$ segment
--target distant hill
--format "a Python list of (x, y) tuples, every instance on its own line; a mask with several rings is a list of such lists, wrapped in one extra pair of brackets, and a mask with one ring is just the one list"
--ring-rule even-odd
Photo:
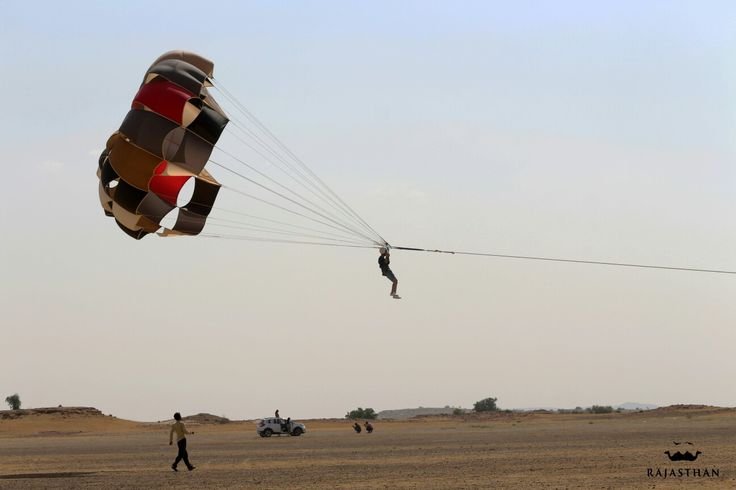
[(658, 406), (653, 404), (649, 404), (632, 402), (628, 402), (615, 406), (614, 408), (625, 410), (650, 410), (658, 408)]
[[(612, 409), (629, 410), (633, 411), (638, 410), (650, 410), (658, 408), (657, 405), (634, 402), (628, 402), (618, 405), (612, 405)], [(548, 407), (525, 407), (523, 408), (514, 408), (513, 411), (527, 412), (534, 411), (542, 411), (561, 412), (565, 413), (569, 412), (573, 412), (577, 409), (570, 408)], [(591, 407), (579, 407), (583, 411)]]
[(554, 412), (560, 410), (564, 410), (566, 409), (562, 409), (553, 407), (543, 407), (539, 406), (541, 407), (530, 407), (512, 408), (511, 410), (515, 412), (528, 412), (543, 411), (547, 411)]
[(59, 406), (14, 410), (6, 410), (0, 411), (0, 436), (15, 435), (54, 436), (63, 436), (94, 432), (119, 433), (141, 428), (141, 423), (119, 419), (110, 415), (105, 415), (98, 409), (91, 407), (63, 407)]
[(182, 418), (183, 421), (188, 422), (202, 424), (226, 424), (231, 422), (228, 418), (214, 415), (207, 413), (199, 413), (199, 414), (183, 417)]
[[(404, 420), (419, 416), (436, 415), (452, 415), (455, 407), (434, 408), (428, 407), (421, 407), (417, 408), (410, 408), (402, 409), (384, 410), (377, 413), (377, 418), (380, 419)], [(460, 410), (470, 411), (466, 409), (462, 409)]]
[(52, 415), (64, 417), (76, 416), (97, 417), (104, 417), (101, 411), (92, 407), (60, 407), (50, 407), (14, 410), (0, 410), (0, 420), (9, 420), (44, 415)]
[[(418, 408), (412, 408), (383, 410), (377, 413), (377, 418), (385, 420), (404, 420), (422, 416), (431, 416), (452, 415), (456, 407), (420, 407)], [(612, 406), (614, 410), (639, 411), (658, 409), (658, 405), (634, 402), (627, 402), (622, 404)], [(547, 406), (545, 407), (533, 407), (515, 408), (511, 411), (518, 412), (537, 412), (541, 411), (566, 413), (574, 411), (574, 409), (565, 409)], [(465, 413), (472, 413), (472, 409), (461, 409)], [(581, 409), (585, 410), (586, 406)]]
[[(105, 415), (98, 409), (91, 407), (60, 407), (49, 407), (25, 409), (13, 410), (0, 410), (0, 420), (30, 420), (44, 416), (48, 416), (47, 419), (110, 419), (121, 420), (109, 415)], [(207, 413), (197, 413), (199, 414), (182, 417), (182, 420), (188, 423), (199, 424), (226, 424), (231, 422), (229, 419)], [(174, 423), (173, 418), (163, 423)]]

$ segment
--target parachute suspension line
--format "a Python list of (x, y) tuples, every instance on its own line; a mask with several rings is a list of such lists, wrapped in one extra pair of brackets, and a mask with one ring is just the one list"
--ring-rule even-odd
[[(363, 237), (357, 236), (353, 233), (349, 233), (340, 228), (332, 227), (337, 233), (317, 229), (262, 217), (249, 214), (238, 211), (230, 210), (217, 207), (213, 207), (207, 220), (212, 226), (220, 226), (216, 222), (228, 222), (248, 226), (254, 229), (259, 228), (265, 232), (287, 232), (296, 236), (304, 236), (317, 237), (317, 235), (305, 234), (303, 230), (313, 233), (321, 234), (319, 237), (328, 240), (332, 240), (336, 238), (345, 241), (353, 241), (360, 240), (360, 244), (365, 243), (362, 239)], [(294, 229), (286, 230), (279, 228), (266, 227), (262, 225), (254, 225), (252, 222), (222, 218), (213, 215), (219, 213), (226, 213), (233, 214), (261, 221), (265, 221), (285, 226)], [(176, 205), (174, 209), (183, 209), (192, 204), (208, 204), (204, 202), (193, 199), (183, 206)], [(318, 222), (328, 226), (332, 226), (327, 223)], [(375, 241), (370, 240), (369, 243), (376, 244)], [(224, 188), (230, 190), (226, 185)]]
[[(323, 196), (317, 195), (314, 190), (306, 185), (305, 182), (312, 184), (312, 182), (305, 178), (302, 174), (280, 155), (279, 155), (266, 145), (260, 142), (259, 138), (249, 129), (240, 126), (235, 119), (231, 120), (232, 125), (244, 132), (249, 134), (249, 136), (255, 139), (275, 158), (288, 168), (286, 169), (272, 160), (269, 156), (265, 155), (257, 148), (249, 143), (244, 137), (239, 135), (228, 127), (225, 129), (237, 139), (287, 176), (319, 198), (325, 200)], [(294, 174), (302, 179), (301, 181)], [(292, 173), (288, 172), (291, 168)]]
[(228, 127), (226, 130), (242, 143), (252, 150), (295, 182), (330, 206), (338, 210), (349, 219), (354, 220), (356, 219), (349, 213), (310, 179), (284, 157), (266, 143), (263, 142), (260, 137), (251, 130), (235, 119), (231, 119), (232, 125), (254, 140), (269, 153), (286, 167), (285, 168), (273, 161), (269, 156), (265, 155), (257, 148), (244, 139), (244, 138)]
[[(237, 189), (231, 188), (223, 185), (222, 188), (265, 204), (277, 208), (286, 212), (309, 220), (315, 222), (342, 232), (343, 230), (330, 224), (298, 212), (277, 204), (247, 193)], [(371, 240), (367, 240), (367, 242), (374, 246), (377, 244)]]
[[(376, 243), (373, 239), (353, 229), (348, 226), (306, 206), (299, 202), (248, 177), (236, 171), (231, 169), (224, 165), (213, 160), (210, 160), (211, 163), (253, 184), (290, 202), (306, 210), (343, 228), (373, 243)], [(237, 190), (231, 187), (221, 186), (232, 190)]]
[[(340, 212), (370, 233), (374, 234), (379, 240), (383, 239), (359, 217), (355, 218), (355, 213), (345, 207), (346, 205), (337, 201), (315, 182), (302, 172), (292, 163), (288, 159), (288, 154), (284, 155), (279, 154), (279, 150), (271, 146), (244, 124), (231, 116), (231, 122), (233, 126), (243, 132), (245, 136), (253, 139), (262, 147), (288, 168), (284, 169), (234, 132), (231, 128), (227, 128), (227, 131), (235, 136), (239, 141), (247, 146), (298, 183), (315, 195), (315, 191), (320, 194), (319, 198)], [(223, 92), (223, 97), (233, 103), (240, 112), (244, 111), (239, 108), (243, 105), (232, 97)], [(246, 117), (252, 117), (247, 112)], [(297, 179), (294, 174), (300, 178), (302, 180)], [(329, 188), (326, 189), (331, 192)]]
[(313, 238), (336, 243), (341, 243), (357, 245), (363, 245), (366, 243), (353, 240), (348, 240), (332, 238), (320, 235), (314, 235), (303, 233), (296, 233), (288, 231), (280, 231), (280, 230), (254, 226), (242, 226), (226, 224), (221, 224), (217, 218), (210, 218), (216, 221), (210, 225), (214, 227), (250, 231), (260, 233), (267, 233), (273, 235), (278, 235), (305, 238)]
[[(281, 157), (277, 155), (281, 161), (285, 161), (287, 166), (293, 169), (291, 173), (274, 162), (243, 139), (238, 134), (232, 133), (236, 138), (261, 156), (267, 161), (273, 165), (316, 197), (349, 220), (348, 222), (343, 221), (345, 218), (337, 218), (336, 215), (331, 213), (320, 206), (291, 189), (269, 178), (273, 182), (309, 203), (326, 214), (330, 214), (332, 218), (343, 222), (343, 224), (352, 223), (371, 235), (372, 231), (368, 229), (339, 206), (335, 204), (334, 200), (329, 199), (329, 195), (326, 199), (323, 191), (305, 177), (296, 169)], [(252, 169), (259, 174), (264, 175), (233, 155), (225, 152), (229, 156), (237, 160), (242, 164)], [(312, 188), (316, 189), (321, 195), (318, 195)], [(295, 172), (302, 180), (294, 176)], [(313, 188), (308, 187), (305, 182), (311, 186)], [(224, 152), (220, 147), (218, 149)]]
[[(344, 231), (337, 229), (340, 234), (318, 229), (306, 227), (285, 222), (255, 216), (235, 211), (218, 208), (213, 208), (211, 213), (208, 217), (207, 222), (208, 226), (213, 226), (244, 229), (265, 233), (278, 234), (282, 234), (305, 237), (316, 238), (332, 241), (359, 244), (363, 244), (369, 243), (354, 236), (346, 236)], [(287, 229), (270, 227), (256, 224), (252, 222), (228, 219), (212, 215), (221, 212), (241, 215), (255, 219), (276, 223), (293, 229), (291, 230)], [(202, 202), (191, 200), (186, 204), (204, 204)], [(219, 223), (231, 223), (238, 226), (224, 225)], [(181, 209), (187, 206), (177, 206), (176, 209)], [(302, 230), (305, 230), (312, 233), (306, 233)], [(370, 242), (372, 245), (376, 242)]]
[[(237, 211), (220, 208), (214, 208), (212, 212), (218, 212), (232, 214), (241, 216), (255, 220), (264, 221), (271, 223), (277, 224), (296, 229), (305, 230), (339, 238), (351, 238), (346, 232), (339, 230), (339, 234), (303, 226), (253, 215)], [(231, 220), (231, 221), (246, 224), (252, 224), (252, 222)], [(217, 218), (221, 220), (225, 218)]]
[[(214, 147), (218, 150), (236, 161), (240, 164), (246, 167), (273, 184), (287, 191), (304, 202), (320, 211), (325, 215), (329, 215), (333, 220), (342, 222), (345, 226), (349, 226), (349, 224), (342, 221), (337, 217), (317, 204), (306, 198), (292, 189), (282, 184), (234, 155), (218, 147)], [(309, 210), (316, 213), (314, 214), (320, 214), (311, 209)], [(268, 188), (268, 186), (261, 186), (264, 188)], [(303, 207), (309, 209), (308, 205)]]
[[(231, 116), (231, 121), (232, 125), (254, 140), (262, 147), (302, 179), (299, 183), (306, 188), (306, 183), (315, 191), (320, 193), (321, 197), (325, 202), (329, 201), (330, 205), (338, 209), (351, 219), (356, 221), (365, 227), (365, 225), (359, 221), (351, 214), (347, 211), (343, 205), (336, 201), (298, 168), (288, 160), (288, 155), (280, 155), (278, 148), (273, 148), (245, 124)], [(236, 134), (229, 128), (226, 129), (237, 138), (237, 139), (257, 153), (273, 165), (280, 169), (292, 178), (296, 180), (296, 178), (278, 165)], [(235, 105), (237, 109), (247, 117), (252, 119), (252, 115), (243, 111), (242, 106), (239, 102), (227, 93), (223, 92), (223, 96)], [(263, 126), (257, 119), (256, 121), (262, 128)], [(261, 128), (261, 132), (266, 132)], [(221, 86), (219, 89), (223, 90)]]
[(213, 79), (216, 83), (215, 88), (222, 92), (224, 96), (236, 106), (242, 113), (280, 148), (299, 165), (329, 194), (333, 197), (353, 216), (365, 227), (373, 233), (384, 245), (388, 242), (374, 229), (353, 209), (343, 200), (323, 181), (277, 137), (236, 98), (217, 80)]
[(305, 232), (320, 234), (322, 236), (335, 238), (343, 240), (356, 240), (357, 238), (353, 236), (347, 236), (340, 234), (314, 228), (312, 228), (271, 220), (272, 221), (284, 225), (285, 228), (271, 227), (263, 225), (263, 223), (254, 223), (253, 221), (245, 220), (223, 218), (218, 215), (214, 217), (211, 213), (210, 218), (218, 221), (247, 226), (255, 228), (259, 228), (265, 231), (279, 231), (288, 232), (294, 234), (305, 234)]
[(249, 136), (257, 141), (261, 146), (286, 167), (279, 165), (271, 158), (263, 153), (257, 148), (244, 139), (245, 138), (228, 127), (225, 129), (242, 143), (284, 174), (327, 205), (338, 211), (352, 222), (358, 225), (370, 233), (373, 232), (366, 228), (361, 222), (357, 220), (347, 211), (304, 174), (286, 159), (265, 143), (250, 129), (242, 126), (235, 120), (231, 119), (232, 125)]
[[(377, 244), (374, 240), (362, 234), (356, 233), (352, 230), (339, 223), (335, 223), (339, 226), (334, 225), (297, 211), (259, 197), (229, 186), (221, 185), (222, 188), (249, 198), (267, 205), (297, 216), (301, 217), (339, 231), (347, 231), (364, 239), (373, 244)], [(224, 169), (241, 177), (251, 182), (249, 178), (231, 169), (212, 160), (212, 164)], [(278, 195), (278, 191), (268, 190)], [(292, 201), (288, 197), (282, 196), (287, 200)], [(259, 185), (256, 181), (254, 184)]]
[[(305, 181), (324, 194), (324, 191), (317, 186), (314, 181), (300, 171), (294, 163), (288, 161), (289, 154), (280, 155), (277, 148), (272, 147), (248, 127), (247, 123), (243, 123), (236, 119), (232, 118), (232, 121), (236, 123), (233, 125), (251, 137), (264, 148), (291, 169)], [(224, 97), (229, 101), (233, 103), (236, 109), (242, 114), (246, 116), (256, 128), (260, 130), (265, 136), (270, 138), (276, 144), (287, 150), (285, 146), (278, 141), (272, 133), (258, 120), (228, 91), (222, 86), (220, 86), (218, 80), (218, 86), (214, 87), (222, 92)]]
[(411, 247), (390, 246), (391, 249), (413, 251), (475, 256), (482, 256), (500, 258), (527, 260), (545, 261), (569, 263), (600, 265), (620, 267), (626, 267), (667, 270), (723, 274), (736, 274), (736, 271), (716, 269), (707, 269), (688, 267), (682, 267), (641, 264), (617, 262), (558, 258), (501, 254), (458, 251), (436, 250)]
[(262, 242), (276, 243), (302, 244), (335, 247), (358, 248), (371, 249), (380, 248), (375, 245), (360, 245), (340, 244), (319, 242), (298, 240), (272, 239), (258, 237), (239, 235), (212, 234), (206, 233), (201, 233), (197, 236), (206, 238), (223, 239), (238, 240)]
[[(245, 213), (213, 207), (211, 213), (224, 212), (236, 214), (256, 219), (269, 221), (297, 229), (302, 229), (335, 237), (342, 239), (353, 239), (358, 238), (363, 244), (366, 239), (368, 243), (375, 244), (375, 241), (348, 228), (343, 223), (342, 228), (336, 227), (322, 221), (314, 220), (313, 221), (332, 228), (343, 235), (339, 235), (322, 230), (305, 227), (290, 223), (270, 219), (251, 215)], [(237, 190), (238, 193), (257, 200), (264, 203), (306, 218), (312, 219), (307, 216), (299, 213), (294, 213), (286, 208)], [(190, 204), (207, 204), (195, 200), (191, 200), (184, 206), (176, 206), (177, 209), (185, 208)], [(209, 160), (214, 164), (233, 173), (238, 173), (213, 160)], [(274, 193), (278, 194), (278, 192), (274, 191), (259, 183), (252, 181), (257, 185)], [(236, 190), (225, 185), (220, 184), (222, 188), (229, 190)], [(210, 215), (207, 222), (217, 218)], [(305, 206), (301, 206), (306, 209), (315, 212)], [(244, 222), (235, 222), (242, 224), (249, 224)], [(295, 230), (291, 233), (298, 234)], [(217, 226), (214, 222), (211, 226)], [(307, 235), (302, 232), (302, 236)], [(285, 197), (283, 198), (289, 200), (289, 198)]]
[[(326, 240), (357, 243), (359, 240), (353, 237), (346, 237), (319, 230), (314, 230), (314, 234), (310, 234), (300, 230), (293, 230), (256, 224), (235, 220), (217, 217), (210, 217), (209, 219), (214, 221), (217, 226), (229, 227), (241, 229), (246, 229), (254, 231), (259, 231), (267, 233), (316, 238), (321, 238)], [(360, 241), (361, 244), (365, 242)]]

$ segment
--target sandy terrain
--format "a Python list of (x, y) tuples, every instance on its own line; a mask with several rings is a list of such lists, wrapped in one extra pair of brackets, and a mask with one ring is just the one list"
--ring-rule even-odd
[[(659, 409), (651, 412), (598, 415), (584, 414), (498, 414), (488, 417), (472, 416), (416, 419), (408, 421), (377, 421), (374, 434), (355, 434), (346, 420), (305, 420), (309, 432), (302, 437), (258, 438), (253, 422), (187, 424), (196, 433), (188, 438), (191, 459), (198, 469), (173, 473), (169, 467), (177, 451), (168, 444), (168, 427), (164, 424), (131, 422), (89, 413), (28, 414), (16, 419), (0, 418), (0, 488), (161, 488), (175, 486), (182, 488), (666, 488), (736, 488), (736, 410), (691, 407)], [(689, 447), (702, 452), (695, 461), (670, 461), (663, 451), (674, 452), (686, 446), (673, 443), (693, 442)], [(670, 470), (700, 469), (701, 477), (672, 477)], [(646, 476), (648, 468), (669, 474), (667, 478)], [(702, 477), (704, 470), (719, 472), (718, 477)]]

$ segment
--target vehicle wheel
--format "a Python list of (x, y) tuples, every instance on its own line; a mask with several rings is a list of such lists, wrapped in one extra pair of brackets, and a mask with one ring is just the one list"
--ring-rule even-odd
[(302, 430), (299, 426), (292, 431), (292, 435), (295, 436), (299, 436), (302, 434)]
[(268, 428), (264, 430), (262, 434), (263, 434), (263, 437), (272, 437), (270, 436), (274, 433), (273, 432), (270, 428)]

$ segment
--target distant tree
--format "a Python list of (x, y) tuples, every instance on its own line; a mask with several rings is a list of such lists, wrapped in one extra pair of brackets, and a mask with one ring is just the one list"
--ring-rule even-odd
[(478, 412), (497, 411), (498, 409), (496, 404), (497, 398), (490, 397), (485, 399), (478, 401), (474, 403), (474, 411)]
[(461, 408), (458, 407), (453, 409), (452, 415), (456, 416), (463, 415), (465, 412), (465, 410)]
[(13, 410), (17, 410), (21, 408), (21, 401), (19, 396), (17, 393), (12, 395), (5, 398), (5, 402), (8, 404), (12, 411)]
[(591, 412), (595, 414), (610, 413), (614, 412), (613, 411), (613, 407), (609, 406), (603, 406), (593, 405), (591, 408)]
[(346, 419), (376, 419), (377, 415), (373, 408), (364, 408), (358, 407), (358, 408), (347, 413), (345, 416)]

